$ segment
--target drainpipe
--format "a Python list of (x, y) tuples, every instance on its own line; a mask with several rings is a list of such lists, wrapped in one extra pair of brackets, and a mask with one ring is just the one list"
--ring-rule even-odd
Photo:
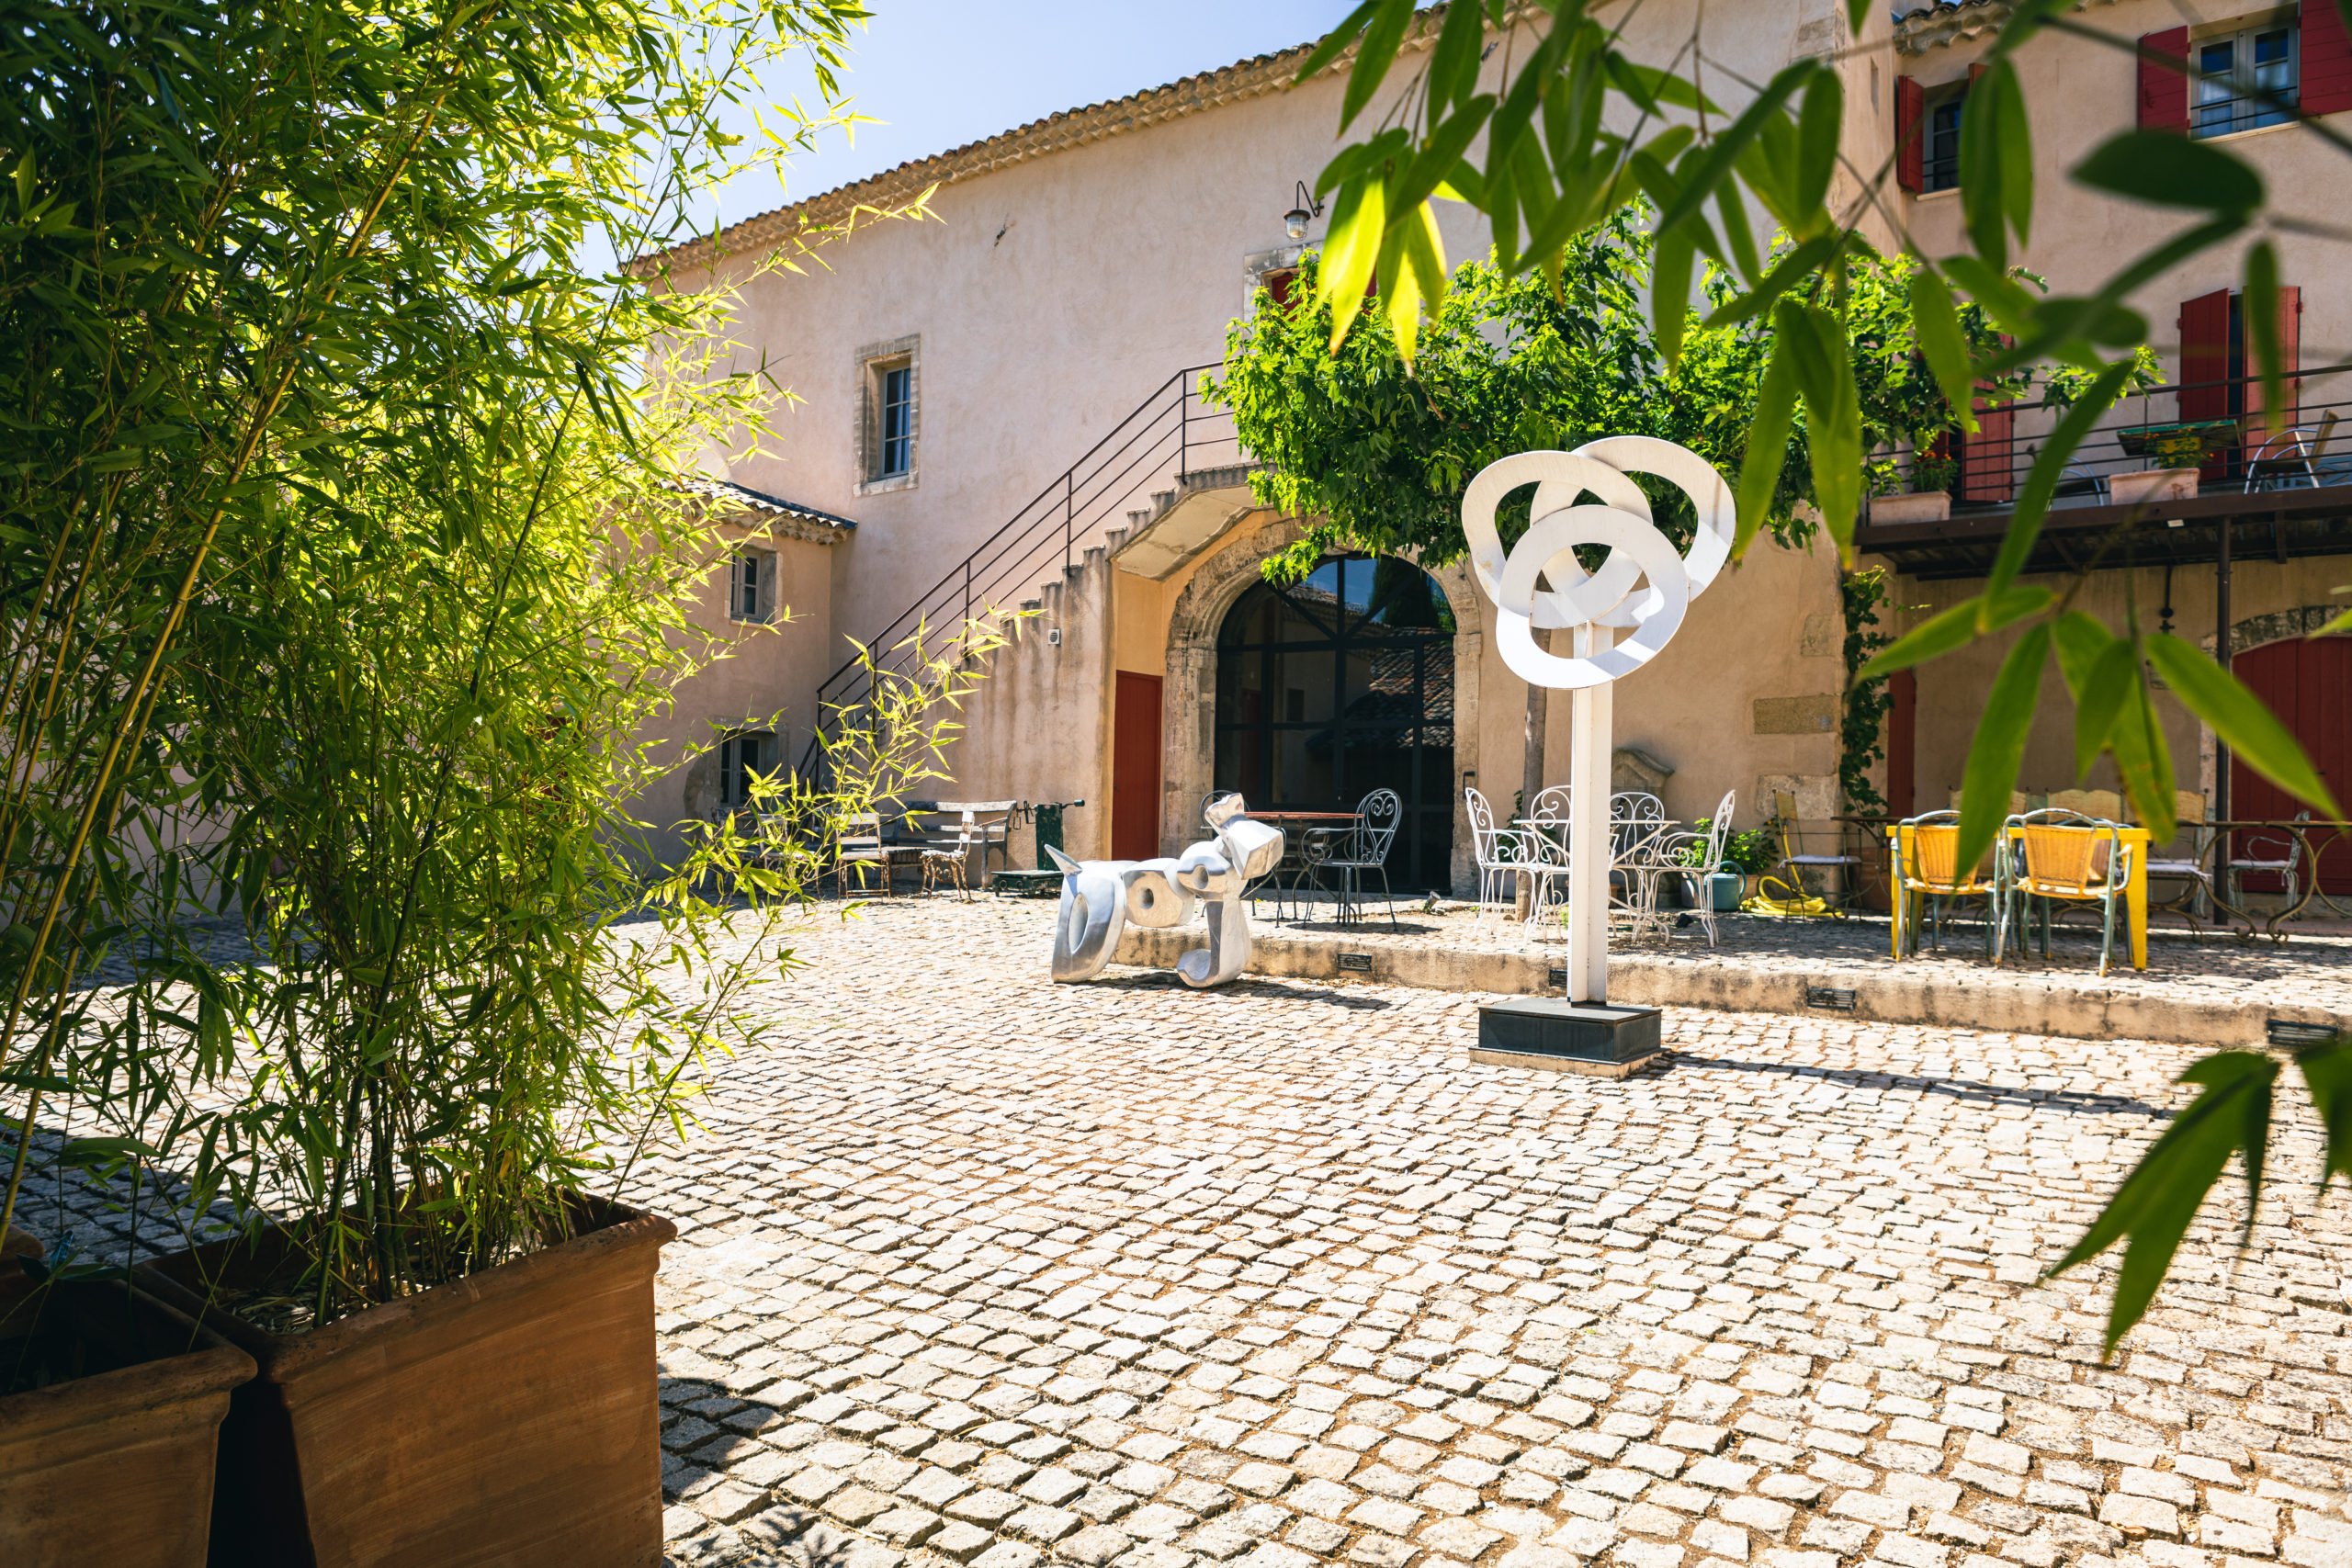
[[(2232, 665), (2232, 539), (2234, 520), (2226, 516), (2221, 520), (2216, 583), (2216, 622), (2215, 653), (2217, 663), (2225, 673)], [(2229, 750), (2217, 735), (2215, 748), (2214, 818), (2224, 822), (2232, 817)]]

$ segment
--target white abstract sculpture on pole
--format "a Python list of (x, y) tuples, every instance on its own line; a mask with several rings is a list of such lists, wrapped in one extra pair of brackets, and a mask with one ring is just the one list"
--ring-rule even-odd
[[(1613, 723), (1611, 683), (1655, 658), (1679, 628), (1689, 604), (1711, 583), (1729, 558), (1736, 525), (1734, 498), (1722, 476), (1701, 457), (1678, 445), (1651, 437), (1622, 436), (1592, 442), (1571, 452), (1534, 451), (1501, 458), (1480, 472), (1464, 492), (1463, 517), (1474, 576), (1497, 606), (1495, 645), (1509, 668), (1534, 685), (1572, 691), (1567, 995), (1572, 1002), (1605, 1003), (1609, 868), (1608, 812)], [(1638, 472), (1660, 477), (1682, 490), (1696, 509), (1697, 529), (1687, 558), (1655, 525), (1647, 497), (1630, 476)], [(1496, 509), (1508, 493), (1530, 483), (1536, 486), (1529, 527), (1514, 549), (1504, 550), (1496, 525)], [(1566, 658), (1544, 650), (1532, 634), (1536, 626), (1573, 631), (1573, 653)], [(1610, 553), (1598, 570), (1588, 575), (1573, 553), (1578, 546), (1606, 547)], [(1620, 644), (1615, 632), (1628, 626), (1633, 634)], [(1576, 504), (1589, 491), (1600, 504)]]
[(1203, 813), (1214, 838), (1192, 844), (1180, 856), (1139, 861), (1075, 862), (1052, 846), (1046, 847), (1064, 874), (1052, 962), (1053, 979), (1059, 982), (1092, 981), (1110, 964), (1125, 921), (1150, 928), (1173, 928), (1190, 919), (1196, 900), (1207, 900), (1208, 948), (1182, 954), (1176, 970), (1186, 985), (1202, 987), (1227, 983), (1242, 973), (1251, 951), (1248, 909), (1241, 897), (1249, 884), (1272, 871), (1282, 858), (1285, 838), (1281, 829), (1245, 818), (1243, 796), (1232, 793), (1211, 801)]

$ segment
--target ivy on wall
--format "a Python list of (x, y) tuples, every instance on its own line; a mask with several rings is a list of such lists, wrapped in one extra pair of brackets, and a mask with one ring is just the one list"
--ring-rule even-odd
[(1883, 721), (1893, 704), (1884, 678), (1860, 682), (1855, 678), (1876, 652), (1894, 641), (1891, 634), (1878, 629), (1880, 609), (1887, 606), (1893, 576), (1884, 567), (1840, 574), (1840, 590), (1845, 632), (1842, 652), (1847, 682), (1841, 718), (1838, 779), (1844, 811), (1857, 816), (1884, 813), (1888, 803), (1871, 783), (1871, 770), (1884, 756)]

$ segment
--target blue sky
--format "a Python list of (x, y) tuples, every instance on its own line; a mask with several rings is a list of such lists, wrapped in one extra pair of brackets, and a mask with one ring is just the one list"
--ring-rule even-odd
[[(871, 0), (873, 20), (858, 37), (844, 84), (856, 111), (886, 123), (857, 127), (854, 141), (836, 134), (790, 165), (788, 195), (765, 172), (740, 180), (720, 194), (717, 217), (730, 222), (1068, 108), (1117, 96), (1320, 37), (1352, 7), (1349, 0)], [(767, 85), (776, 98), (814, 104), (813, 81), (804, 73), (777, 72)]]

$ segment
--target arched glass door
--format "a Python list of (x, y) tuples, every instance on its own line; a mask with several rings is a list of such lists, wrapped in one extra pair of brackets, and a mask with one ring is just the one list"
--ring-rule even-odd
[(1351, 810), (1374, 789), (1393, 788), (1403, 802), (1403, 815), (1387, 865), (1395, 890), (1446, 888), (1451, 881), (1454, 619), (1437, 582), (1412, 564), (1388, 557), (1327, 559), (1306, 581), (1287, 589), (1255, 583), (1229, 611), (1219, 631), (1214, 778), (1219, 791), (1241, 791), (1253, 809)]

